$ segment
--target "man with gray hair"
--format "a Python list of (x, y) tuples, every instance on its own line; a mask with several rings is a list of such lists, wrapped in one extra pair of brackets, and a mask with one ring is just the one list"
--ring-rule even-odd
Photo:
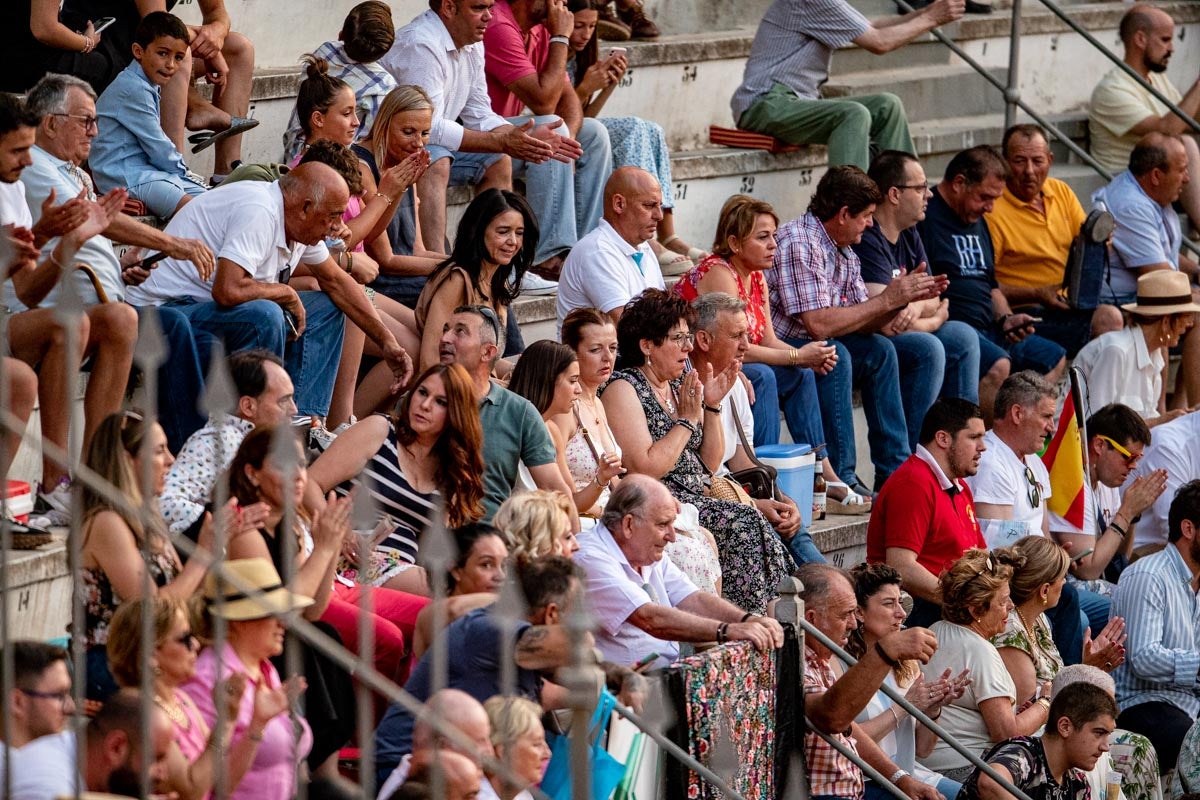
[(587, 595), (598, 624), (595, 641), (605, 660), (628, 665), (653, 657), (653, 667), (669, 665), (679, 656), (679, 643), (749, 641), (759, 650), (783, 646), (783, 629), (775, 619), (751, 614), (715, 595), (699, 590), (671, 560), (663, 557), (667, 545), (676, 539), (674, 523), (680, 507), (677, 501), (660, 481), (645, 475), (630, 475), (623, 479), (611, 495), (597, 526), (579, 537), (580, 547), (573, 560), (585, 570)]
[[(690, 356), (694, 367), (702, 373), (706, 366), (711, 366), (714, 374), (724, 371), (734, 361), (741, 363), (749, 346), (746, 302), (723, 292), (711, 292), (697, 297), (691, 304), (697, 315), (694, 346)], [(742, 381), (736, 381), (719, 408), (725, 448), (717, 474), (722, 475), (754, 466), (751, 453), (747, 453), (743, 444), (753, 442), (754, 419), (747, 391)], [(791, 498), (781, 494), (778, 499), (755, 499), (755, 505), (788, 546), (798, 563), (821, 562), (826, 561), (812, 541), (811, 535), (802, 526), (799, 508)]]
[[(93, 200), (97, 197), (91, 178), (81, 167), (89, 155), (97, 129), (94, 91), (90, 85), (76, 77), (51, 73), (43, 77), (29, 92), (26, 106), (39, 120), (31, 155), (32, 163), (22, 175), (28, 204), (35, 223), (63, 208), (54, 204), (82, 196)], [(75, 259), (90, 268), (90, 273), (76, 270), (71, 278), (87, 309), (92, 336), (104, 339), (120, 333), (108, 317), (120, 306), (105, 309), (104, 300), (119, 302), (125, 299), (126, 288), (141, 284), (151, 273), (142, 263), (143, 250), (157, 251), (193, 264), (199, 270), (211, 270), (215, 262), (212, 251), (200, 240), (174, 237), (125, 214), (116, 214), (104, 232), (85, 241)], [(204, 333), (197, 336), (186, 316), (174, 309), (164, 308), (159, 311), (159, 325), (167, 341), (168, 355), (157, 377), (157, 410), (172, 452), (177, 452), (189, 435), (205, 423), (196, 406), (203, 387), (203, 371), (212, 338)], [(59, 290), (56, 286), (39, 305), (50, 308), (56, 304)], [(5, 303), (14, 308), (25, 308), (7, 286)], [(46, 254), (58, 244), (58, 237), (38, 243)], [(114, 244), (132, 245), (119, 259)], [(145, 322), (145, 309), (138, 308), (139, 329)]]

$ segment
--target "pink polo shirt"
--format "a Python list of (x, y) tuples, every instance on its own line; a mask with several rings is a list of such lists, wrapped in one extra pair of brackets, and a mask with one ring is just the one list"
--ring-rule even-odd
[[(526, 104), (506, 87), (524, 77), (537, 74), (548, 61), (550, 33), (544, 25), (537, 25), (526, 36), (515, 19), (507, 0), (496, 0), (492, 17), (484, 37), (485, 69), (488, 91), (493, 110), (502, 117), (520, 116)], [(565, 89), (570, 90), (569, 78), (564, 74)]]

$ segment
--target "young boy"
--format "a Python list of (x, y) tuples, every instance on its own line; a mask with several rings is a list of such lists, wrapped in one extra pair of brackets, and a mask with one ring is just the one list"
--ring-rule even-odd
[(181, 67), (186, 57), (190, 41), (189, 31), (181, 20), (167, 12), (152, 12), (142, 19), (136, 30), (132, 50), (134, 58), (97, 100), (98, 133), (93, 143), (89, 161), (97, 187), (101, 191), (127, 186), (131, 197), (141, 201), (153, 215), (167, 220), (193, 197), (207, 190), (196, 175), (188, 170), (182, 156), (162, 129), (160, 119), (160, 91)]
[[(1108, 740), (1114, 729), (1118, 709), (1112, 696), (1097, 686), (1081, 682), (1068, 685), (1056, 695), (1049, 708), (1048, 720), (1042, 737), (1016, 737), (997, 744), (982, 757), (985, 762), (1034, 800), (1089, 800), (1091, 792), (1085, 773), (1093, 769), (1100, 756), (1110, 748)], [(957, 800), (1011, 800), (1009, 793), (993, 780), (976, 769), (965, 782)]]

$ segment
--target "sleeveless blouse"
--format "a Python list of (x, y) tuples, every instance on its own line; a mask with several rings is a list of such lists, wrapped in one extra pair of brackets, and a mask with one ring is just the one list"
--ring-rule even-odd
[[(596, 456), (585, 437), (585, 428), (577, 406), (572, 409), (577, 425), (575, 433), (567, 440), (564, 450), (567, 465), (576, 492), (581, 491), (594, 481), (598, 473), (598, 465)], [(602, 491), (597, 501), (588, 512), (604, 508), (612, 489), (605, 487)], [(612, 443), (614, 455), (621, 456), (622, 452), (610, 428), (605, 424), (604, 429)], [(593, 434), (593, 443), (604, 452), (599, 442)]]
[[(465, 269), (460, 266), (451, 264), (437, 269), (428, 278), (414, 309), (418, 335), (423, 336), (428, 313), (435, 294), (443, 288), (453, 274), (459, 274), (464, 281), (464, 290), (451, 306), (456, 307), (467, 305), (483, 305), (495, 308), (488, 298), (478, 289)], [(502, 307), (496, 312), (499, 323), (498, 349), (500, 353), (505, 353), (505, 342), (508, 307)]]
[[(101, 647), (107, 644), (111, 619), (122, 600), (115, 592), (106, 573), (98, 567), (83, 567), (81, 571), (83, 584), (86, 626), (86, 641), (88, 647)], [(170, 553), (165, 551), (157, 553), (151, 553), (146, 568), (153, 583), (158, 587), (164, 586), (173, 580), (176, 574), (176, 565)]]
[(736, 281), (738, 298), (747, 303), (748, 336), (751, 344), (759, 344), (764, 336), (768, 325), (765, 312), (765, 299), (768, 293), (763, 272), (751, 272), (748, 288), (738, 273), (730, 264), (719, 255), (714, 254), (705, 258), (695, 267), (682, 276), (675, 286), (674, 291), (690, 303), (701, 294), (697, 285), (712, 268), (719, 267), (728, 270)]

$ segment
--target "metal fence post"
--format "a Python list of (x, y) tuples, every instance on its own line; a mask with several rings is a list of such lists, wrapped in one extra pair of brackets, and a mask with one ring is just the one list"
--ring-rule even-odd
[(1010, 33), (1010, 42), (1009, 59), (1007, 73), (1007, 86), (1004, 93), (1005, 101), (1005, 126), (1006, 130), (1016, 122), (1018, 106), (1020, 99), (1020, 76), (1019, 71), (1021, 30), (1022, 26), (1022, 0), (1013, 0)]

